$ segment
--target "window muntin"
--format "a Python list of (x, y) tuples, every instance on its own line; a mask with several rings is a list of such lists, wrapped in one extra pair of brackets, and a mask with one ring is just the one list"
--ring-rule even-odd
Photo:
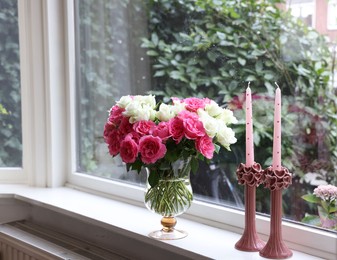
[(18, 4), (17, 0), (1, 0), (0, 5), (0, 87), (0, 167), (22, 167), (22, 142), (21, 119), (21, 95), (20, 72), (19, 41), (18, 12)]
[[(141, 27), (146, 24), (144, 6), (141, 2), (135, 1), (131, 3), (118, 1), (102, 4), (93, 3), (93, 1), (77, 1), (75, 7), (77, 16), (76, 22), (77, 80), (77, 116), (78, 120), (77, 137), (77, 171), (87, 174), (126, 182), (141, 183), (144, 176), (128, 173), (118, 157), (110, 158), (102, 138), (103, 126), (107, 116), (107, 111), (120, 96), (127, 94), (144, 94), (154, 86), (163, 84), (158, 78), (165, 73), (158, 69), (161, 63), (167, 62), (161, 57), (156, 57), (155, 48), (151, 48), (151, 42), (159, 44), (161, 38), (152, 33), (155, 24), (147, 28)], [(312, 191), (319, 180), (336, 184), (335, 175), (336, 156), (327, 153), (327, 147), (320, 137), (325, 135), (324, 125), (333, 123), (327, 119), (315, 122), (317, 114), (313, 113), (311, 107), (304, 104), (324, 105), (324, 101), (316, 103), (309, 98), (303, 98), (307, 93), (301, 90), (305, 83), (299, 80), (293, 92), (284, 93), (284, 102), (294, 110), (282, 119), (288, 127), (285, 137), (289, 149), (285, 148), (287, 156), (283, 158), (285, 165), (296, 169), (294, 183), (285, 193), (285, 218), (300, 221), (305, 212), (314, 210), (300, 198), (307, 192)], [(198, 174), (192, 178), (194, 192), (200, 200), (218, 204), (243, 208), (243, 188), (237, 185), (235, 170), (238, 163), (245, 161), (243, 157), (243, 132), (238, 128), (239, 143), (232, 147), (232, 153), (223, 153), (216, 157), (220, 161), (209, 166), (202, 165)], [(272, 109), (273, 86), (270, 84), (277, 75), (267, 72), (262, 76), (266, 91), (264, 96), (257, 91), (253, 107), (256, 136), (256, 148), (266, 148), (267, 153), (256, 150), (256, 160), (262, 163), (264, 167), (271, 164), (271, 140), (263, 139), (263, 134), (269, 132), (273, 114)], [(247, 81), (254, 83), (255, 77), (240, 78), (235, 71), (228, 69), (227, 73), (229, 88), (221, 94), (225, 104), (235, 111), (238, 118), (244, 118), (242, 109), (244, 102), (240, 93), (244, 91)], [(306, 63), (306, 58), (296, 53), (296, 44), (281, 31), (279, 39), (282, 45), (281, 58), (287, 62), (296, 61), (299, 75), (307, 73), (301, 62)], [(257, 211), (264, 213), (269, 213), (268, 191), (259, 186), (257, 196)], [(216, 96), (215, 92), (206, 87), (197, 93)], [(250, 69), (245, 59), (237, 59), (243, 69)], [(255, 63), (254, 70), (267, 66), (268, 61)], [(172, 72), (170, 81), (182, 77), (178, 72)], [(174, 56), (171, 62), (179, 65), (180, 57)], [(187, 27), (195, 21), (187, 21), (195, 17), (189, 17), (183, 25)], [(220, 57), (220, 65), (231, 59)], [(303, 151), (309, 153), (310, 157), (300, 156)], [(150, 41), (140, 41), (141, 37), (147, 37)], [(211, 57), (216, 51), (205, 54)], [(171, 95), (177, 95), (173, 87)], [(303, 96), (301, 104), (297, 96)], [(297, 203), (286, 203), (295, 199)], [(192, 79), (189, 87), (194, 87)], [(232, 95), (231, 91), (236, 91), (237, 95)], [(219, 54), (215, 54), (215, 59), (219, 58)], [(172, 89), (166, 88), (166, 94)], [(313, 32), (311, 37), (317, 38)], [(226, 37), (220, 33), (218, 37)], [(294, 117), (295, 112), (301, 114)], [(214, 75), (214, 80), (220, 81)], [(163, 94), (157, 89), (157, 94)], [(187, 90), (182, 95), (188, 95)], [(235, 16), (235, 10), (231, 15)]]

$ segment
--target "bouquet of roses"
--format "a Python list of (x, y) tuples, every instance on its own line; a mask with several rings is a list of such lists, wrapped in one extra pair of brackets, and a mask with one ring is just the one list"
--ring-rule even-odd
[(227, 125), (238, 122), (230, 110), (222, 108), (215, 102), (207, 98), (188, 98), (184, 99), (172, 98), (172, 104), (156, 103), (155, 96), (151, 95), (142, 96), (139, 95), (135, 96), (124, 96), (109, 110), (109, 116), (104, 128), (104, 140), (108, 144), (109, 152), (112, 156), (120, 155), (122, 161), (127, 164), (127, 169), (140, 170), (142, 166), (153, 168), (165, 168), (166, 164), (171, 163), (181, 158), (193, 157), (192, 162), (192, 170), (197, 170), (197, 159), (212, 159), (214, 152), (219, 150), (221, 145), (229, 150), (231, 144), (236, 142), (234, 131)]
[[(222, 108), (215, 102), (207, 98), (188, 98), (184, 99), (172, 98), (172, 104), (156, 103), (155, 96), (151, 95), (139, 96), (124, 96), (109, 110), (109, 116), (104, 128), (104, 137), (109, 149), (109, 153), (113, 156), (120, 155), (122, 161), (126, 163), (128, 170), (136, 170), (140, 172), (142, 167), (146, 167), (149, 171), (148, 182), (151, 187), (145, 195), (145, 202), (151, 204), (149, 207), (156, 212), (165, 215), (173, 215), (178, 214), (182, 205), (190, 206), (193, 196), (191, 192), (181, 180), (181, 176), (191, 170), (195, 173), (198, 168), (198, 159), (212, 159), (214, 152), (218, 152), (221, 146), (229, 149), (231, 144), (236, 142), (234, 131), (227, 125), (237, 121), (230, 110)], [(180, 168), (176, 168), (177, 164)], [(171, 181), (174, 179), (179, 181)]]

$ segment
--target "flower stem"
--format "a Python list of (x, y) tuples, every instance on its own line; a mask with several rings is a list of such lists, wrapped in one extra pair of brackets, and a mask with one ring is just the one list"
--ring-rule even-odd
[(164, 216), (175, 216), (180, 214), (190, 207), (193, 199), (193, 195), (191, 191), (187, 188), (186, 182), (189, 181), (184, 178), (175, 178), (177, 179), (164, 180), (160, 180), (156, 186), (152, 187), (146, 192), (145, 197), (145, 203), (149, 206), (151, 210)]

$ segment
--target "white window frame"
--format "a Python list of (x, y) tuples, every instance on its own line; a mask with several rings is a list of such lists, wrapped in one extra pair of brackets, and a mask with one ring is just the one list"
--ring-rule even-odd
[[(18, 12), (19, 40), (20, 56), (21, 98), (21, 109), (22, 119), (21, 123), (22, 129), (22, 167), (4, 167), (0, 168), (0, 183), (27, 183), (31, 172), (32, 172), (32, 165), (34, 150), (28, 148), (33, 146), (33, 135), (32, 131), (33, 127), (33, 118), (32, 113), (34, 108), (31, 106), (30, 101), (34, 99), (33, 94), (30, 90), (32, 81), (31, 80), (33, 71), (33, 67), (29, 66), (32, 64), (32, 57), (30, 57), (28, 49), (29, 48), (27, 39), (31, 37), (31, 31), (26, 22), (29, 20), (29, 15), (25, 1), (19, 0), (18, 3)], [(36, 56), (37, 61), (40, 57)]]
[[(337, 14), (333, 14), (332, 11), (328, 11), (332, 9), (333, 8), (331, 8), (333, 4), (337, 5), (337, 0), (330, 0), (329, 2), (328, 0), (327, 7), (327, 29), (330, 30), (337, 30), (337, 18)], [(330, 23), (330, 19), (333, 19), (330, 16), (333, 15), (333, 18), (335, 18), (336, 20), (334, 24), (332, 24)], [(337, 9), (336, 10), (337, 12)]]
[[(33, 186), (52, 187), (68, 186), (144, 207), (143, 200), (144, 193), (141, 188), (111, 180), (104, 179), (76, 172), (75, 125), (75, 87), (74, 12), (73, 1), (61, 0), (19, 0), (20, 28), (21, 67), (23, 84), (22, 89), (24, 160), (23, 169), (25, 178), (13, 178), (11, 182), (22, 182)], [(296, 250), (325, 258), (333, 258), (336, 253), (336, 234), (334, 233), (311, 228), (307, 226), (283, 221), (283, 238), (290, 247)], [(242, 233), (244, 226), (244, 212), (218, 205), (214, 205), (194, 200), (192, 207), (182, 216), (211, 226)], [(257, 215), (256, 220), (257, 231), (266, 239), (269, 235), (270, 220), (268, 216)]]

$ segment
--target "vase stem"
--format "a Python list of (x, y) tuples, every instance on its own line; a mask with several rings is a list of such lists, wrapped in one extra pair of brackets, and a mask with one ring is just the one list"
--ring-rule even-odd
[(173, 231), (175, 226), (177, 222), (175, 218), (176, 217), (164, 217), (161, 219), (161, 223), (163, 227), (162, 230), (162, 231), (167, 232), (171, 232)]
[(256, 229), (255, 219), (256, 203), (256, 187), (254, 186), (245, 185), (245, 227), (244, 232), (240, 240), (235, 244), (235, 248), (239, 250), (244, 251), (254, 252), (259, 251), (265, 246), (265, 242), (260, 239), (257, 234)]
[(172, 240), (181, 239), (187, 236), (189, 234), (188, 233), (182, 230), (178, 230), (174, 228), (177, 222), (176, 218), (174, 217), (164, 217), (161, 219), (162, 229), (160, 230), (154, 231), (149, 234), (150, 237), (155, 239), (162, 240)]
[(282, 259), (288, 258), (292, 256), (292, 251), (288, 249), (283, 240), (282, 235), (282, 190), (271, 190), (271, 211), (270, 232), (270, 236), (268, 241), (265, 247), (260, 251), (260, 255), (266, 258)]

